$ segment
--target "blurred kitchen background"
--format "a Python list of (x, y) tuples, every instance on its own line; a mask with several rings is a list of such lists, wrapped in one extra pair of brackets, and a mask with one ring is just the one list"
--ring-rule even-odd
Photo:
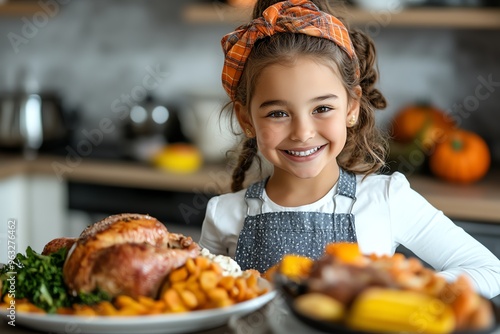
[[(230, 176), (225, 153), (237, 140), (228, 132), (229, 120), (223, 118), (220, 128), (218, 112), (226, 101), (220, 80), (223, 57), (220, 45), (220, 38), (249, 17), (249, 10), (214, 1), (112, 0), (41, 0), (37, 1), (4, 1), (0, 6), (0, 144), (0, 242), (4, 243), (15, 228), (18, 251), (23, 251), (28, 244), (38, 250), (53, 237), (78, 235), (86, 226), (110, 214), (122, 212), (149, 213), (166, 223), (169, 228), (198, 238), (207, 200), (216, 193), (224, 191)], [(371, 35), (378, 49), (379, 86), (389, 101), (388, 109), (378, 114), (378, 123), (387, 130), (394, 115), (406, 105), (424, 100), (453, 115), (463, 128), (476, 132), (485, 139), (491, 152), (493, 173), (498, 170), (500, 155), (499, 107), (500, 103), (500, 13), (497, 1), (440, 1), (409, 0), (401, 2), (389, 0), (389, 7), (382, 1), (354, 1), (348, 5), (345, 15), (355, 26)], [(204, 161), (202, 168), (191, 174), (165, 171), (148, 161), (161, 148), (180, 141), (198, 149)], [(499, 255), (500, 216), (475, 216), (483, 210), (480, 204), (454, 217)], [(500, 199), (500, 181), (487, 188), (490, 202)], [(472, 196), (484, 190), (480, 187), (458, 190)], [(25, 119), (17, 112), (24, 102), (27, 111)], [(197, 163), (192, 162), (178, 168), (194, 168)], [(2, 246), (0, 262), (7, 260)], [(25, 122), (24, 131), (17, 130)], [(457, 191), (446, 188), (450, 194)]]

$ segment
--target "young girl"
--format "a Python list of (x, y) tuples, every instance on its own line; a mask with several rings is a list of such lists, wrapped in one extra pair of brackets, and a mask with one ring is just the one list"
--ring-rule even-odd
[[(233, 256), (243, 269), (256, 269), (263, 273), (288, 253), (299, 254), (316, 258), (322, 254), (327, 243), (340, 241), (357, 242), (363, 253), (393, 254), (399, 245), (404, 245), (450, 280), (465, 272), (471, 277), (479, 292), (490, 298), (500, 293), (500, 261), (489, 251), (411, 189), (403, 174), (377, 175), (384, 165), (386, 146), (383, 136), (376, 130), (374, 110), (385, 108), (385, 99), (374, 86), (377, 78), (374, 44), (362, 32), (348, 31), (339, 19), (329, 14), (327, 5), (319, 1), (293, 0), (281, 2), (261, 0), (256, 4), (252, 21), (222, 38), (225, 60), (222, 76), (223, 86), (232, 100), (232, 108), (246, 137), (233, 178), (233, 192), (212, 198), (208, 204), (200, 244), (214, 253)], [(242, 190), (246, 174), (258, 153), (274, 166), (270, 176)]]

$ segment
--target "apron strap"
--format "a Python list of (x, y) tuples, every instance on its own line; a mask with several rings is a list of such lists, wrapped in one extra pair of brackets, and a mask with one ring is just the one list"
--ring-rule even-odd
[(263, 192), (268, 179), (268, 178), (265, 179), (260, 181), (252, 184), (248, 188), (245, 193), (245, 199), (252, 198), (262, 199)]
[[(265, 188), (268, 178), (267, 178), (249, 186), (245, 193), (245, 201), (247, 204), (247, 216), (253, 216), (257, 214), (262, 214), (262, 206), (264, 202), (263, 197), (263, 192)], [(253, 199), (258, 199), (256, 200)]]
[[(340, 204), (340, 207), (349, 207), (348, 214), (351, 214), (353, 206), (356, 201), (356, 176), (354, 173), (348, 172), (341, 168), (338, 182), (337, 193), (333, 196), (334, 210), (334, 214), (337, 208), (337, 204)], [(347, 200), (350, 200), (350, 203), (343, 203)], [(344, 196), (341, 198), (338, 196)]]
[(340, 172), (338, 184), (338, 189), (337, 194), (348, 197), (354, 200), (356, 199), (356, 178), (355, 174), (346, 171), (341, 168), (340, 167)]

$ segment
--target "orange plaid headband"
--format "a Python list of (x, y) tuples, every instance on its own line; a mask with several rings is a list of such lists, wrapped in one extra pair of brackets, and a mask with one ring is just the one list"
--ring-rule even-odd
[(223, 88), (234, 101), (235, 92), (242, 74), (245, 64), (253, 46), (257, 40), (282, 32), (299, 33), (324, 38), (334, 42), (354, 60), (356, 56), (353, 45), (346, 28), (340, 20), (333, 16), (319, 10), (317, 6), (308, 0), (290, 0), (277, 3), (269, 7), (263, 12), (263, 16), (253, 20), (247, 24), (238, 27), (235, 31), (224, 36), (221, 42), (225, 55), (225, 60), (222, 75)]

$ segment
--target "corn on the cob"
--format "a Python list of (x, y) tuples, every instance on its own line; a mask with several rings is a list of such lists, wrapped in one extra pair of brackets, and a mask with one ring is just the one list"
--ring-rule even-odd
[(374, 333), (449, 333), (453, 331), (455, 324), (454, 314), (449, 305), (445, 304), (438, 299), (428, 295), (412, 291), (394, 290), (382, 288), (370, 288), (358, 296), (354, 302), (346, 319), (347, 325), (353, 329), (362, 330)]

